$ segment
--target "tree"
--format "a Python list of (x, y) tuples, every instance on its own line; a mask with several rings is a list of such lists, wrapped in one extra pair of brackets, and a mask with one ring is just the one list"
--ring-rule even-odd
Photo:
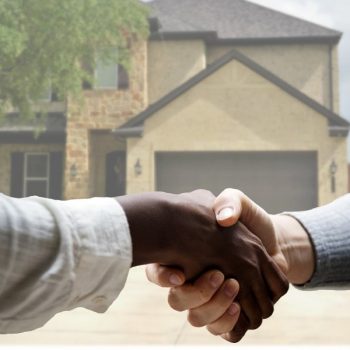
[[(97, 58), (107, 62), (113, 59), (127, 67), (129, 54), (128, 45), (131, 38), (141, 39), (147, 36), (148, 31), (147, 10), (145, 5), (136, 0), (0, 0), (0, 115), (4, 113), (10, 105), (18, 108), (21, 117), (27, 117), (33, 116), (33, 106), (49, 87), (63, 100), (68, 95), (80, 95), (83, 81), (93, 81), (93, 73), (83, 67), (95, 67)], [(111, 52), (116, 52), (107, 48), (118, 48), (118, 57), (112, 57)]]

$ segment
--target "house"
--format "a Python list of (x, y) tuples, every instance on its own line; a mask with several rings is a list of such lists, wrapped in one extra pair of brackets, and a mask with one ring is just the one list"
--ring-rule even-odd
[(177, 193), (198, 188), (207, 188), (218, 194), (225, 187), (238, 187), (271, 212), (283, 210), (301, 210), (325, 203), (347, 192), (348, 177), (347, 172), (346, 140), (350, 124), (339, 115), (339, 86), (338, 47), (342, 33), (242, 0), (155, 0), (147, 4), (151, 10), (150, 24), (151, 34), (147, 42), (132, 43), (132, 68), (128, 74), (119, 66), (101, 67), (101, 78), (97, 86), (84, 92), (85, 102), (81, 106), (77, 101), (51, 102), (46, 130), (36, 140), (32, 134), (33, 126), (16, 127), (15, 117), (0, 129), (0, 191), (17, 196), (36, 194), (60, 198), (79, 198), (93, 196), (114, 196), (126, 193), (159, 190)]

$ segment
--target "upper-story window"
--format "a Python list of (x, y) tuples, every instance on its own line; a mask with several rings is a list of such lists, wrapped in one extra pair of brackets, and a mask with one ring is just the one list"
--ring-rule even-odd
[[(122, 90), (129, 88), (129, 76), (127, 71), (122, 65), (115, 63), (111, 62), (111, 59), (107, 62), (98, 58), (96, 67), (94, 71), (95, 83), (94, 89), (101, 90), (111, 90), (115, 89)], [(117, 61), (117, 56), (118, 54), (116, 48), (110, 52), (112, 52), (111, 57), (115, 56), (115, 60)], [(84, 82), (83, 87), (86, 89), (91, 89), (92, 87), (90, 83)]]
[(48, 87), (40, 94), (39, 99), (40, 102), (55, 102), (59, 101), (58, 95), (53, 89), (51, 85)]
[(51, 102), (52, 100), (52, 90), (51, 86), (47, 88), (46, 87), (45, 91), (43, 91), (39, 98), (39, 101), (44, 102)]

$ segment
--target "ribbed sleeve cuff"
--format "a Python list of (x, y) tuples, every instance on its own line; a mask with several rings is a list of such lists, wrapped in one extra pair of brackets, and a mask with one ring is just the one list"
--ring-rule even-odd
[(304, 285), (296, 287), (307, 289), (317, 289), (350, 288), (350, 195), (346, 195), (331, 203), (325, 206), (302, 212), (286, 213), (297, 219), (306, 230), (310, 237), (314, 247), (316, 263), (315, 271), (310, 281)]

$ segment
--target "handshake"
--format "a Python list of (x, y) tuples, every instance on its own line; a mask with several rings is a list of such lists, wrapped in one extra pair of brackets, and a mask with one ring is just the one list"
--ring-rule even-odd
[[(232, 342), (238, 342), (248, 330), (258, 328), (264, 319), (272, 315), (275, 303), (288, 291), (289, 282), (299, 284), (307, 282), (313, 273), (314, 259), (310, 241), (304, 229), (293, 217), (286, 215), (270, 215), (239, 190), (227, 189), (216, 198), (209, 191), (199, 190), (189, 193), (178, 195), (157, 192), (117, 198), (128, 218), (133, 247), (133, 266), (147, 264), (147, 275), (150, 281), (165, 287), (171, 287), (169, 295), (169, 303), (176, 311), (189, 310), (189, 322), (195, 326), (206, 326), (210, 332)], [(292, 247), (298, 245), (297, 255)]]

